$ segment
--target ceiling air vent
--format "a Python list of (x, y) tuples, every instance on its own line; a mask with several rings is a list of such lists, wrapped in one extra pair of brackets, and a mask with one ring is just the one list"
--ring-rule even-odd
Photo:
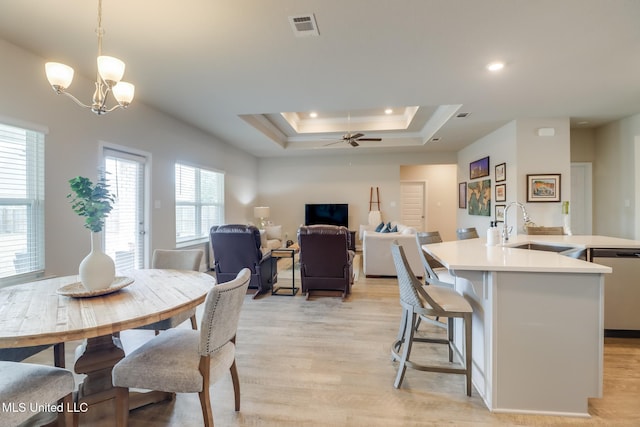
[(465, 118), (469, 116), (471, 114), (468, 112), (461, 112), (456, 115), (457, 118)]
[(315, 36), (319, 36), (319, 32), (317, 26), (314, 14), (306, 14), (308, 15), (292, 16), (289, 17), (289, 21), (292, 27), (294, 34), (298, 37)]

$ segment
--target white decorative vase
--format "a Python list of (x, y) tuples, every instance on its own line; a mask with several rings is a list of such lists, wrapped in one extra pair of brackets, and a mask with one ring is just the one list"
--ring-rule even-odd
[(102, 232), (91, 232), (91, 252), (84, 258), (79, 267), (79, 274), (81, 283), (87, 290), (91, 291), (108, 288), (112, 284), (115, 277), (115, 265), (113, 260), (106, 254), (102, 250)]

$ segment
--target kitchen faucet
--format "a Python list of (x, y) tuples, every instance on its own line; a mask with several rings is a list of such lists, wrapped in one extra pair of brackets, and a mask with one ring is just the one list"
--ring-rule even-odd
[(523, 204), (518, 202), (511, 202), (505, 207), (504, 212), (504, 222), (502, 230), (502, 244), (508, 243), (510, 230), (509, 230), (507, 218), (508, 211), (511, 206), (516, 205), (520, 207), (522, 211), (525, 228), (529, 225), (533, 224)]

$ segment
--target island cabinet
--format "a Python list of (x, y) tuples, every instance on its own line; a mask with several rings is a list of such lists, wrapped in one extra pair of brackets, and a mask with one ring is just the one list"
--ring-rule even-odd
[[(608, 267), (565, 256), (556, 252), (524, 249), (505, 246), (487, 246), (483, 238), (426, 245), (422, 247), (449, 269), (455, 279), (455, 287), (473, 306), (473, 385), (491, 411), (588, 417), (588, 398), (602, 397), (603, 356), (604, 276), (612, 270)], [(456, 349), (460, 357), (462, 353), (462, 325), (456, 322), (454, 332)], [(519, 245), (539, 236), (516, 236), (509, 245)], [(557, 236), (558, 242), (554, 242), (546, 236), (540, 236), (545, 238), (547, 244), (573, 245), (564, 238), (569, 236)], [(575, 247), (585, 247), (576, 242)]]

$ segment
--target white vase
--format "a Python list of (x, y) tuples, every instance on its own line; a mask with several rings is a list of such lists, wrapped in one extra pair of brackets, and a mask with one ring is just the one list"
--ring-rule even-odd
[(115, 277), (115, 265), (113, 260), (106, 254), (102, 250), (102, 232), (91, 232), (91, 252), (84, 258), (79, 267), (79, 274), (82, 285), (89, 291), (108, 288), (112, 283)]

